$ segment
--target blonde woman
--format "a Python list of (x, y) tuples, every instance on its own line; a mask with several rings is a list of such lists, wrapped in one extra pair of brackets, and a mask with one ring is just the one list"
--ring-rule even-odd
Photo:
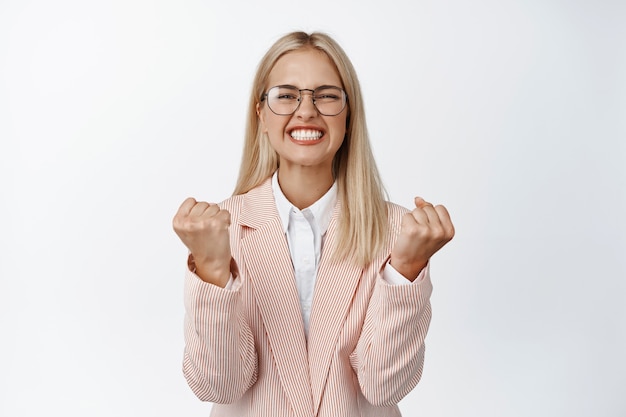
[(338, 44), (326, 34), (294, 32), (279, 39), (262, 58), (253, 84), (241, 170), (234, 195), (218, 205), (186, 199), (173, 219), (174, 229), (190, 252), (185, 283), (185, 334), (184, 373), (192, 390), (202, 400), (214, 402), (212, 416), (332, 417), (341, 416), (399, 416), (398, 402), (417, 385), (424, 361), (424, 340), (431, 317), (430, 296), (432, 287), (428, 271), (428, 259), (453, 237), (454, 229), (447, 210), (416, 197), (412, 212), (386, 201), (368, 139), (360, 88), (353, 65)]

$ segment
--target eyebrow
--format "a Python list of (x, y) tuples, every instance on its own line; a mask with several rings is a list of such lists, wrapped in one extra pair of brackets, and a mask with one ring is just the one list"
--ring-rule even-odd
[(296, 86), (292, 85), (278, 85), (270, 88), (274, 88), (277, 87), (282, 88), (290, 88), (299, 89)]
[[(331, 85), (321, 85), (312, 90), (315, 90), (323, 88), (331, 88), (342, 89), (342, 87)], [(291, 88), (299, 90), (301, 89), (297, 87), (298, 86), (283, 84), (285, 85), (278, 85), (271, 88), (277, 87), (282, 88)], [(309, 90), (311, 89), (307, 89), (305, 90)]]

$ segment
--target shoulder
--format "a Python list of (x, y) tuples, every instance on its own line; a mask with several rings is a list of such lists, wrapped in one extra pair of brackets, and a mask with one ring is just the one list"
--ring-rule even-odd
[(223, 209), (228, 210), (231, 214), (231, 216), (236, 215), (239, 213), (244, 202), (246, 194), (242, 194), (240, 195), (235, 195), (230, 197), (218, 204), (222, 210)]
[(410, 210), (404, 207), (399, 205), (392, 202), (387, 201), (386, 203), (389, 222), (393, 223), (401, 220), (402, 216), (410, 211)]
[(388, 230), (392, 235), (396, 235), (400, 230), (401, 225), (402, 221), (402, 217), (410, 211), (406, 208), (397, 204), (387, 201), (386, 204), (387, 208), (387, 212)]
[(233, 207), (241, 205), (245, 200), (245, 198), (247, 194), (242, 194), (238, 195), (234, 195), (222, 201), (219, 205), (225, 207), (223, 208), (229, 207)]
[(220, 208), (230, 211), (231, 216), (238, 216), (242, 210), (249, 212), (253, 211), (257, 213), (261, 213), (273, 209), (275, 210), (275, 204), (271, 186), (271, 177), (270, 177), (250, 190), (242, 194), (234, 195), (219, 203)]

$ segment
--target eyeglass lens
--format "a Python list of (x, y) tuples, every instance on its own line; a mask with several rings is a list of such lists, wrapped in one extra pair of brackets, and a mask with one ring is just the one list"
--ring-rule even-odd
[[(277, 86), (270, 89), (267, 94), (267, 99), (268, 105), (273, 112), (279, 115), (292, 115), (297, 109), (301, 100), (301, 91), (307, 91), (288, 86)], [(337, 87), (321, 87), (313, 91), (312, 98), (314, 104), (320, 114), (329, 116), (333, 116), (341, 113), (346, 103), (346, 96), (344, 91)]]

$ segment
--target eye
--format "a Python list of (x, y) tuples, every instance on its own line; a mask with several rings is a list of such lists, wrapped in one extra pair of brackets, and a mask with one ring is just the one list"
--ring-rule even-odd
[(334, 88), (323, 88), (315, 92), (314, 98), (317, 100), (328, 101), (326, 102), (335, 101), (339, 101), (342, 99), (341, 90)]
[(299, 91), (295, 88), (291, 86), (278, 86), (270, 89), (270, 94), (274, 100), (286, 102), (298, 101), (299, 97)]
[(297, 95), (296, 95), (292, 93), (284, 93), (276, 95), (278, 96), (275, 97), (280, 100), (296, 100), (298, 99)]

